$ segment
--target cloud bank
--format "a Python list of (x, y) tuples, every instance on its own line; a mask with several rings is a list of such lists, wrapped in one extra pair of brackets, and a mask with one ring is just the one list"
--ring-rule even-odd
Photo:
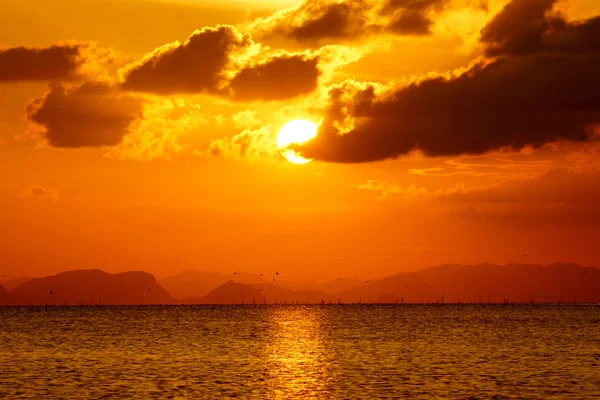
[(119, 93), (115, 88), (105, 83), (85, 83), (81, 85), (72, 85), (61, 83), (53, 83), (48, 86), (44, 96), (31, 100), (26, 106), (26, 115), (29, 121), (42, 127), (41, 134), (51, 146), (57, 147), (113, 146), (120, 143), (124, 135), (128, 132), (128, 128), (135, 119), (141, 116), (143, 103), (141, 99)]
[(418, 36), (430, 35), (437, 16), (448, 8), (474, 8), (485, 9), (488, 5), (486, 0), (338, 0), (334, 1), (322, 0), (305, 0), (295, 7), (277, 12), (271, 16), (258, 19), (251, 24), (252, 29), (267, 37), (285, 37), (301, 43), (338, 42), (353, 41), (379, 35)]
[(84, 74), (86, 69), (92, 69), (94, 64), (104, 64), (112, 61), (113, 53), (112, 49), (98, 49), (93, 43), (83, 42), (67, 42), (46, 47), (17, 47), (0, 49), (0, 82), (39, 81), (68, 80), (80, 79)]
[[(352, 163), (375, 161), (396, 158), (417, 150), (429, 156), (447, 156), (465, 154), (478, 154), (505, 148), (516, 150), (529, 146), (534, 148), (559, 140), (581, 142), (595, 139), (600, 119), (600, 39), (585, 36), (595, 33), (599, 18), (572, 22), (560, 19), (559, 27), (549, 32), (547, 27), (556, 23), (558, 17), (552, 12), (553, 0), (513, 0), (482, 31), (482, 42), (488, 53), (499, 57), (475, 61), (467, 70), (444, 75), (432, 74), (420, 77), (407, 84), (398, 86), (356, 82), (349, 80), (331, 87), (325, 118), (317, 138), (305, 146), (295, 148), (307, 157), (331, 162)], [(535, 29), (525, 26), (532, 18)]]

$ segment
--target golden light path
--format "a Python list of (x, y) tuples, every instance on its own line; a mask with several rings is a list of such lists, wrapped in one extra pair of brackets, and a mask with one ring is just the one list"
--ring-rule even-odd
[(310, 121), (300, 119), (288, 122), (280, 130), (277, 137), (277, 146), (281, 154), (289, 161), (296, 164), (305, 164), (313, 160), (312, 159), (304, 158), (294, 150), (287, 147), (291, 144), (303, 144), (317, 136), (317, 125)]

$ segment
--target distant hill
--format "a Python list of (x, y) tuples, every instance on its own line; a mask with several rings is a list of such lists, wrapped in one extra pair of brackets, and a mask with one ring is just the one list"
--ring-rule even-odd
[(19, 284), (23, 283), (32, 279), (34, 279), (31, 277), (18, 277), (9, 279), (1, 281), (0, 280), (0, 285), (10, 291), (14, 290)]
[(207, 272), (190, 269), (164, 279), (159, 282), (169, 293), (178, 298), (199, 298), (205, 296), (215, 288), (231, 280), (244, 284), (263, 283), (267, 281), (259, 275), (255, 275), (239, 271), (234, 275), (231, 273), (223, 273)]
[(19, 304), (28, 304), (39, 305), (43, 304), (54, 305), (76, 305), (80, 303), (111, 305), (173, 304), (180, 302), (160, 286), (153, 275), (145, 272), (129, 272), (112, 274), (99, 270), (77, 270), (64, 272), (53, 276), (33, 279), (20, 284), (12, 292), (19, 300)]
[[(292, 282), (278, 278), (272, 283), (272, 276), (265, 277), (239, 272), (235, 274), (220, 274), (189, 270), (162, 281), (173, 293), (169, 293), (156, 280), (153, 275), (143, 272), (129, 272), (117, 274), (110, 274), (100, 270), (86, 270), (70, 271), (47, 277), (28, 280), (20, 284), (10, 292), (0, 285), (0, 305), (24, 304), (75, 305), (81, 303), (106, 304), (242, 304), (242, 298), (245, 303), (316, 303), (341, 301), (345, 303), (370, 302), (394, 303), (399, 302), (473, 302), (528, 302), (532, 300), (536, 302), (600, 302), (600, 269), (564, 263), (556, 263), (545, 266), (522, 264), (495, 265), (491, 264), (469, 265), (446, 264), (413, 272), (402, 273), (369, 282), (341, 279), (324, 283)], [(172, 294), (183, 299), (178, 301)]]
[(441, 302), (443, 297), (445, 302), (485, 302), (489, 299), (494, 302), (501, 302), (505, 300), (513, 302), (529, 302), (531, 298), (536, 302), (572, 302), (576, 299), (580, 302), (600, 302), (600, 270), (592, 267), (582, 267), (574, 264), (556, 263), (548, 266), (521, 264), (510, 264), (503, 266), (488, 264), (466, 266), (460, 265), (442, 265), (415, 272), (397, 274), (338, 294), (343, 302), (397, 302)]
[(208, 293), (207, 295), (200, 298), (186, 299), (183, 302), (190, 304), (242, 304), (242, 300), (245, 304), (250, 304), (254, 302), (261, 304), (263, 303), (263, 296), (261, 292), (252, 286), (239, 283), (232, 281), (228, 281)]
[(308, 292), (312, 291), (331, 294), (344, 290), (360, 286), (365, 282), (363, 280), (355, 279), (337, 279), (322, 283), (306, 281), (300, 282), (292, 281), (287, 278), (282, 270), (280, 276), (266, 273), (263, 277), (258, 274), (254, 274), (238, 271), (234, 274), (230, 273), (217, 273), (190, 269), (161, 280), (159, 282), (169, 293), (178, 298), (183, 299), (188, 299), (193, 298), (197, 300), (205, 296), (217, 287), (231, 280), (235, 282), (247, 285), (270, 284), (295, 292)]
[(17, 302), (15, 296), (2, 286), (0, 286), (0, 306), (6, 306), (15, 305)]
[(199, 298), (189, 298), (182, 301), (188, 304), (241, 304), (243, 302), (247, 304), (257, 303), (255, 304), (294, 303), (302, 303), (306, 302), (313, 303), (317, 303), (331, 300), (331, 296), (322, 292), (314, 291), (293, 291), (270, 284), (263, 284), (247, 285), (232, 281), (229, 281), (224, 284), (219, 286), (203, 297)]
[(301, 282), (295, 282), (283, 279), (279, 279), (275, 283), (277, 286), (294, 291), (316, 291), (331, 294), (357, 287), (362, 286), (365, 281), (361, 279), (346, 279), (341, 278), (321, 283), (307, 281)]

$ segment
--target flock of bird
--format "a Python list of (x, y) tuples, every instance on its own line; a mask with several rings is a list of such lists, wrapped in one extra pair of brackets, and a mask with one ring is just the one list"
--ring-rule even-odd
[[(278, 271), (275, 271), (275, 276), (279, 276), (280, 275)], [(262, 273), (258, 274), (262, 277), (265, 275)], [(237, 275), (237, 272), (234, 272), (233, 275)], [(276, 281), (275, 277), (274, 279), (273, 277), (273, 281)], [(220, 275), (220, 272), (219, 273)]]

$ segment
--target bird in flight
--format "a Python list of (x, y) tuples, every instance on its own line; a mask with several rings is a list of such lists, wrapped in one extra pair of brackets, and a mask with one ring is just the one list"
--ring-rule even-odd
[(527, 254), (523, 254), (522, 257), (523, 258), (527, 257), (528, 255)]
[(52, 295), (55, 293), (51, 290), (50, 289), (50, 294)]
[(274, 277), (273, 280), (274, 281), (276, 281)]
[(279, 274), (276, 270), (276, 276), (280, 275)]
[(236, 273), (238, 272), (234, 272), (234, 275), (238, 274)]
[(263, 276), (262, 272), (260, 275), (261, 276)]
[(149, 292), (151, 289), (152, 288), (148, 288)]

